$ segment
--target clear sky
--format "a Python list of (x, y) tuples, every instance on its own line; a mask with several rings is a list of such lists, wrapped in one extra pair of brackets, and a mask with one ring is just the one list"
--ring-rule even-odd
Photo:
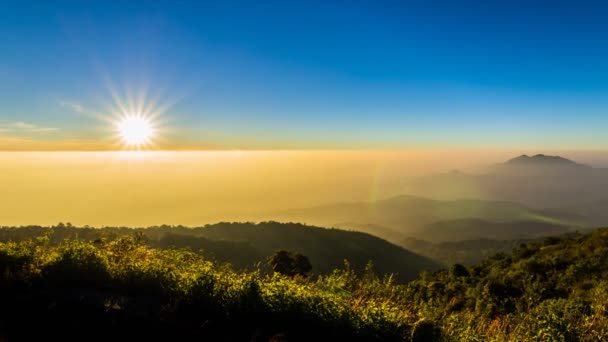
[(443, 148), (447, 147), (605, 149), (608, 138), (608, 4), (602, 1), (476, 1), (276, 1), (126, 2), (0, 1), (0, 149), (114, 149), (116, 130), (107, 119), (117, 104), (146, 93), (146, 106), (160, 112), (155, 147), (169, 149)]

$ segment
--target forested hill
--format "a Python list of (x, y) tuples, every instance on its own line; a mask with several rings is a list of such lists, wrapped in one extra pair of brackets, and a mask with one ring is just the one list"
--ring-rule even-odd
[(0, 230), (0, 241), (17, 241), (34, 236), (49, 235), (51, 244), (57, 244), (68, 238), (92, 241), (100, 239), (111, 239), (117, 236), (139, 234), (153, 247), (166, 248), (172, 247), (189, 249), (200, 253), (208, 259), (230, 263), (237, 269), (252, 269), (258, 264), (265, 267), (267, 258), (277, 251), (283, 249), (301, 253), (309, 258), (313, 268), (312, 274), (325, 274), (343, 266), (346, 259), (355, 271), (362, 271), (370, 260), (379, 274), (395, 274), (400, 281), (405, 282), (414, 279), (421, 271), (436, 270), (442, 266), (438, 263), (381, 239), (365, 233), (316, 227), (293, 223), (261, 222), (263, 223), (221, 223), (195, 228), (162, 226), (158, 227), (142, 228), (108, 227), (99, 229), (95, 228), (80, 228), (63, 225), (48, 228), (44, 227), (27, 227), (13, 228), (5, 227)]
[(462, 340), (476, 340), (481, 336), (484, 340), (521, 341), (608, 341), (608, 234), (608, 229), (599, 229), (587, 234), (572, 233), (559, 237), (552, 237), (522, 245), (509, 254), (499, 253), (474, 266), (466, 268), (460, 265), (454, 265), (448, 270), (425, 276), (409, 284), (407, 298), (418, 306), (430, 305), (432, 315), (445, 326), (463, 330), (459, 333)]
[[(511, 253), (498, 254), (475, 266), (453, 265), (448, 269), (426, 274), (407, 284), (398, 284), (390, 277), (379, 278), (369, 269), (360, 277), (347, 267), (316, 278), (254, 272), (236, 272), (208, 261), (193, 252), (148, 247), (140, 233), (83, 241), (69, 240), (56, 244), (45, 237), (14, 242), (0, 242), (0, 340), (30, 341), (42, 330), (48, 339), (75, 340), (87, 335), (90, 340), (126, 339), (130, 338), (154, 340), (290, 341), (331, 340), (367, 341), (573, 341), (608, 341), (608, 229), (600, 229), (585, 235), (574, 233), (523, 244)], [(2, 236), (21, 234), (32, 236), (52, 232), (52, 238), (78, 233), (92, 237), (101, 232), (110, 233), (112, 229), (98, 230), (57, 227), (52, 230), (38, 228), (2, 229)], [(241, 236), (240, 229), (248, 231), (259, 229), (258, 225), (228, 224), (234, 236)], [(163, 237), (164, 227), (150, 230)]]

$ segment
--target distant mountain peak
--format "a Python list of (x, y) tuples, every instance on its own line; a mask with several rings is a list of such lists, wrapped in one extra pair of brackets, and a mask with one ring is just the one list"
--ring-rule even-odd
[(587, 165), (580, 164), (568, 159), (564, 158), (560, 156), (551, 156), (542, 154), (538, 154), (533, 156), (529, 156), (525, 154), (518, 157), (509, 160), (504, 164), (509, 165), (515, 165), (522, 166), (526, 165), (533, 166), (565, 166), (588, 167)]

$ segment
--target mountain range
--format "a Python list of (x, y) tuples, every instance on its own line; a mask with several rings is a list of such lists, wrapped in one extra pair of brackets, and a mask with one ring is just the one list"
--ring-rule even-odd
[(539, 155), (530, 156), (523, 155), (491, 167), (484, 174), (469, 174), (457, 171), (420, 177), (409, 182), (406, 188), (408, 194), (376, 201), (335, 203), (316, 207), (293, 209), (271, 214), (273, 219), (358, 230), (370, 233), (401, 245), (409, 238), (438, 242), (489, 239), (493, 240), (530, 239), (608, 224), (608, 199), (604, 197), (608, 192), (608, 169), (595, 168), (558, 156)]
[(483, 174), (469, 174), (461, 172), (452, 172), (421, 177), (408, 182), (403, 190), (408, 194), (446, 200), (450, 199), (473, 198), (487, 200), (516, 202), (530, 207), (557, 212), (571, 212), (575, 214), (582, 214), (592, 225), (599, 225), (606, 224), (606, 216), (602, 213), (590, 212), (585, 213), (580, 210), (567, 210), (580, 205), (603, 206), (608, 202), (608, 169), (591, 167), (559, 156), (548, 156), (540, 154), (533, 156), (523, 155), (491, 167)]
[[(341, 203), (323, 206), (285, 211), (276, 215), (281, 221), (303, 222), (319, 225), (361, 230), (378, 236), (399, 244), (405, 237), (415, 237), (435, 241), (447, 241), (456, 239), (487, 238), (493, 239), (528, 238), (587, 227), (584, 217), (555, 211), (551, 212), (533, 209), (513, 202), (466, 199), (456, 200), (434, 200), (426, 198), (405, 195), (374, 202), (363, 202)], [(509, 230), (517, 233), (508, 234)]]

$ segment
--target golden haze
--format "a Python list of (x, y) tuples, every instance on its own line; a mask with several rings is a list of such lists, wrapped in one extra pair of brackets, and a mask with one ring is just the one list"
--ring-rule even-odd
[(229, 151), (173, 152), (0, 152), (0, 187), (3, 195), (0, 207), (0, 225), (53, 224), (60, 222), (94, 226), (111, 225), (140, 226), (167, 224), (199, 225), (224, 220), (234, 221), (252, 219), (259, 215), (292, 208), (312, 206), (342, 201), (374, 200), (402, 193), (404, 181), (409, 177), (431, 172), (444, 172), (456, 168), (475, 168), (505, 160), (519, 151), (416, 150), (400, 151), (362, 151)]

